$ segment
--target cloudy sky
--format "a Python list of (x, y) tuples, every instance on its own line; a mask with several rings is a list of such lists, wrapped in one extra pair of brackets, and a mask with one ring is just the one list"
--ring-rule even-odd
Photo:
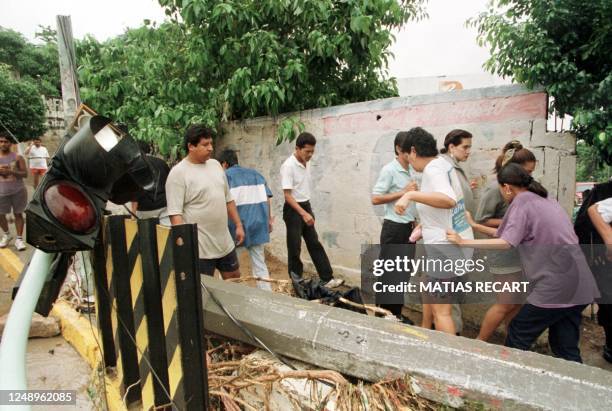
[[(390, 73), (397, 78), (410, 77), (482, 73), (482, 65), (488, 55), (487, 51), (476, 45), (476, 30), (465, 28), (465, 20), (485, 10), (487, 0), (429, 0), (427, 7), (430, 18), (419, 23), (410, 23), (397, 34), (397, 41), (392, 50), (396, 58), (390, 65)], [(137, 27), (146, 19), (161, 22), (166, 17), (156, 0), (106, 0), (102, 1), (84, 0), (0, 0), (0, 26), (13, 29), (32, 40), (39, 24), (55, 27), (55, 16), (59, 14), (71, 16), (74, 36), (80, 38), (89, 33), (98, 39), (103, 40), (121, 33), (128, 27)]]

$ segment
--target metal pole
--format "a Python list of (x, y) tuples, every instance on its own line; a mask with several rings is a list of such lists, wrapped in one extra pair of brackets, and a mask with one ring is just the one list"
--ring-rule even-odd
[[(26, 367), (26, 355), (29, 332), (33, 314), (55, 254), (49, 254), (36, 249), (11, 307), (3, 333), (0, 348), (0, 390), (27, 390)], [(29, 410), (30, 406), (15, 407), (11, 406), (11, 410), (20, 409)]]

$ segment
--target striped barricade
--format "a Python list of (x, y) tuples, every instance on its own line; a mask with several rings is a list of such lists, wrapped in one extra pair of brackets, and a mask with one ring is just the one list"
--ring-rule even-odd
[(140, 401), (144, 410), (160, 409), (193, 410), (207, 410), (208, 396), (201, 289), (198, 268), (198, 251), (196, 226), (187, 224), (170, 228), (157, 225), (157, 219), (135, 220), (120, 216), (105, 217), (104, 236), (92, 254), (96, 280), (98, 323), (101, 332), (105, 363), (121, 382), (122, 394), (128, 403), (135, 404)]

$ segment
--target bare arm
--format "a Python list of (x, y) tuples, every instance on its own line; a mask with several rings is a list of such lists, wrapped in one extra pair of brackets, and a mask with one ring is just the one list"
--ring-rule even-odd
[(30, 152), (33, 146), (33, 143), (31, 143), (26, 149), (24, 152), (24, 153), (26, 156), (29, 155)]
[(500, 238), (486, 239), (464, 239), (458, 234), (451, 230), (447, 230), (447, 239), (452, 243), (458, 245), (462, 247), (469, 247), (483, 249), (511, 249), (511, 244), (504, 240)]
[(23, 178), (27, 177), (27, 169), (26, 165), (25, 160), (22, 156), (17, 156), (16, 161), (17, 159), (17, 167), (9, 172), (16, 177)]
[(271, 197), (268, 197), (268, 201), (267, 199), (268, 205), (268, 222), (269, 232), (271, 233), (273, 229), (273, 218), (271, 212)]
[(496, 228), (500, 226), (502, 221), (502, 219), (496, 218), (491, 218), (484, 220), (481, 224), (487, 227), (491, 227)]
[(402, 190), (397, 192), (384, 194), (373, 194), (371, 198), (372, 200), (372, 204), (375, 205), (387, 204), (388, 203), (393, 202), (399, 199), (407, 192), (412, 191), (416, 191), (418, 187), (417, 186), (416, 182), (412, 181), (405, 186)]
[(436, 192), (427, 192), (427, 193), (415, 191), (411, 191), (404, 194), (397, 202), (395, 206), (395, 210), (397, 214), (403, 214), (408, 206), (409, 202), (412, 201), (427, 205), (432, 207), (444, 209), (451, 209), (456, 205), (456, 201), (444, 194)]
[(371, 201), (373, 205), (379, 205), (389, 203), (397, 200), (401, 198), (405, 192), (404, 191), (400, 191), (398, 192), (379, 195), (374, 195), (374, 193), (371, 197)]
[(245, 237), (244, 231), (237, 209), (235, 202), (233, 200), (226, 203), (227, 210), (228, 216), (233, 223), (235, 224), (236, 228), (236, 244), (239, 245), (244, 241), (244, 235)]
[(292, 195), (292, 189), (283, 189), (284, 197), (287, 204), (297, 212), (308, 225), (314, 225), (314, 218), (299, 205)]
[(605, 244), (612, 245), (612, 226), (605, 222), (598, 210), (597, 204), (592, 204), (588, 209), (588, 214), (590, 218), (592, 223), (596, 230), (602, 238)]
[(491, 237), (496, 237), (497, 229), (498, 228), (491, 227), (481, 224), (476, 223), (470, 226), (474, 229), (474, 230), (487, 235)]
[(437, 208), (450, 209), (456, 205), (456, 201), (444, 194), (435, 192), (431, 193), (411, 192), (410, 197), (413, 201), (417, 202)]
[(184, 224), (184, 221), (182, 215), (171, 215), (169, 216), (171, 224), (172, 225), (179, 225)]
[[(497, 237), (497, 228), (492, 227), (477, 223), (473, 218), (470, 212), (466, 211), (465, 213), (466, 219), (469, 225), (475, 230), (479, 232), (487, 235), (491, 237)], [(499, 220), (501, 224), (502, 220)]]

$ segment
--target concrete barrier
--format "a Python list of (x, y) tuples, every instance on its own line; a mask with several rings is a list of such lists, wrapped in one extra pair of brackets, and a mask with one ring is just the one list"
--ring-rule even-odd
[[(222, 281), (206, 277), (204, 283), (230, 312), (273, 350), (282, 355), (369, 381), (376, 381), (410, 375), (415, 392), (425, 398), (459, 408), (475, 402), (487, 408), (567, 410), (608, 410), (612, 401), (612, 375), (604, 370), (535, 353), (522, 351), (415, 327), (406, 326), (396, 322), (359, 314), (349, 311)], [(205, 293), (203, 292), (205, 329), (225, 336), (252, 343), (227, 317)]]

